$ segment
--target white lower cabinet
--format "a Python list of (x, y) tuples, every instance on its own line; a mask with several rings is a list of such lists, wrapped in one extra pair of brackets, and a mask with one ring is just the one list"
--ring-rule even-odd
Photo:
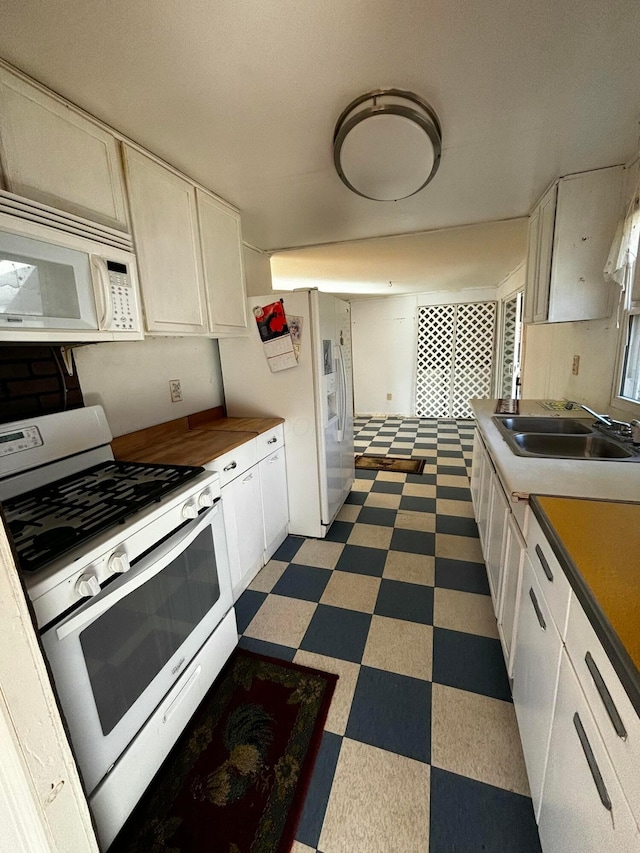
[(509, 506), (499, 481), (489, 462), (487, 466), (488, 494), (489, 505), (487, 531), (484, 553), (490, 589), (496, 615), (499, 619), (500, 613), (501, 587), (503, 562), (503, 552), (507, 520), (509, 516)]
[(262, 501), (259, 466), (255, 465), (241, 474), (222, 488), (222, 499), (229, 544), (229, 553), (234, 600), (244, 591), (261, 567), (264, 548)]
[(286, 469), (284, 446), (259, 462), (263, 515), (264, 545), (264, 564), (268, 561), (286, 537), (289, 522)]
[(289, 516), (283, 427), (280, 425), (213, 460), (207, 467), (218, 472), (220, 479), (234, 600), (235, 601), (249, 585), (259, 570), (270, 558), (287, 536)]
[(563, 651), (557, 697), (539, 820), (539, 832), (544, 853), (632, 853), (640, 850), (640, 834), (621, 788), (590, 709), (567, 654)]
[(507, 520), (502, 558), (502, 567), (501, 598), (498, 616), (498, 628), (509, 677), (513, 678), (513, 672), (515, 656), (515, 647), (514, 640), (517, 632), (518, 612), (518, 604), (520, 593), (522, 570), (526, 546), (516, 522), (510, 514)]
[(535, 815), (539, 815), (549, 739), (556, 693), (562, 648), (562, 640), (557, 630), (528, 558), (524, 558), (521, 588), (518, 611), (518, 624), (513, 675), (513, 699), (518, 723)]
[(473, 453), (471, 481), (472, 497), (482, 550), (486, 565), (489, 586), (508, 672), (511, 678), (513, 667), (513, 641), (517, 625), (517, 605), (522, 558), (525, 547), (524, 541), (511, 511), (511, 507), (489, 455), (479, 434), (476, 429)]

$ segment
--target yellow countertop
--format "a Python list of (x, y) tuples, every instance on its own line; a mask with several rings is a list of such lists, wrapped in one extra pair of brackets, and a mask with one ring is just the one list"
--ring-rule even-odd
[(212, 417), (207, 411), (198, 414), (157, 425), (115, 438), (111, 444), (115, 458), (123, 461), (201, 466), (263, 433), (284, 421), (279, 418), (240, 418)]
[(536, 495), (534, 500), (543, 512), (564, 551), (582, 577), (595, 600), (640, 673), (640, 503), (609, 501)]

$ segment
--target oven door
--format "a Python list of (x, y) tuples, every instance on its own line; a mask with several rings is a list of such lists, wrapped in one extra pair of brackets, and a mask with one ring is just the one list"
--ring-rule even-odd
[(176, 531), (93, 598), (44, 633), (42, 639), (88, 795), (111, 768), (233, 604), (221, 501), (193, 521)]

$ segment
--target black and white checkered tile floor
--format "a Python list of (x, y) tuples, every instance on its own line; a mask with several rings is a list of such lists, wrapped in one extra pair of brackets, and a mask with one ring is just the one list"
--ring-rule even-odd
[(468, 472), (471, 464), (473, 423), (469, 421), (379, 419), (356, 421), (356, 453), (426, 458), (423, 475), (356, 470), (358, 480), (324, 541), (290, 536), (236, 604), (242, 646), (339, 674), (339, 678), (293, 853), (444, 853), (450, 851), (497, 853), (536, 853), (540, 851), (511, 696), (497, 632), (470, 499)]

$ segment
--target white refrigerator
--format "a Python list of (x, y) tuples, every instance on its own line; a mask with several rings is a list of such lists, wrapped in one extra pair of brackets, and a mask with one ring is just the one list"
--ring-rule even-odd
[[(350, 491), (354, 480), (353, 409), (350, 310), (349, 304), (317, 290), (304, 290), (284, 294), (274, 293), (247, 299), (250, 328), (246, 337), (218, 340), (227, 412), (228, 416), (279, 416), (284, 418), (290, 522), (289, 533), (319, 538), (323, 538)], [(277, 372), (271, 372), (252, 309), (272, 303), (283, 298), (286, 315), (301, 318), (299, 360), (296, 366)]]

